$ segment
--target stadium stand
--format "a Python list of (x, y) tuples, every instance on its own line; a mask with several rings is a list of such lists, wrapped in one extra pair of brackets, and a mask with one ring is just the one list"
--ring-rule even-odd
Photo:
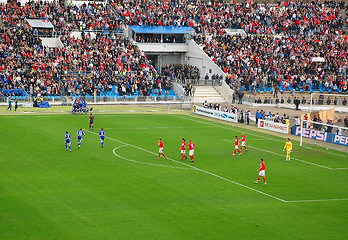
[[(91, 97), (95, 94), (101, 97), (126, 97), (133, 98), (137, 96), (176, 96), (171, 89), (172, 77), (195, 79), (200, 78), (199, 69), (187, 65), (165, 66), (159, 71), (152, 66), (135, 44), (121, 34), (125, 25), (146, 26), (189, 26), (195, 29), (194, 39), (220, 68), (227, 74), (226, 83), (237, 93), (257, 93), (295, 92), (347, 93), (347, 55), (348, 47), (346, 6), (343, 2), (327, 1), (319, 1), (306, 3), (299, 1), (288, 1), (275, 4), (258, 4), (254, 1), (228, 3), (224, 2), (205, 3), (198, 1), (171, 2), (130, 0), (126, 2), (115, 1), (105, 5), (99, 4), (65, 5), (64, 3), (28, 2), (23, 5), (10, 3), (1, 4), (0, 23), (1, 44), (0, 61), (1, 70), (0, 81), (1, 95), (27, 98), (29, 94), (56, 97), (70, 96), (75, 97)], [(25, 19), (31, 18), (53, 23), (55, 36), (59, 36), (65, 48), (47, 48), (43, 46), (37, 30), (32, 28)], [(243, 29), (248, 35), (231, 35), (224, 29)], [(75, 38), (70, 35), (72, 31), (82, 31), (81, 38)], [(149, 41), (147, 38), (139, 41)]]

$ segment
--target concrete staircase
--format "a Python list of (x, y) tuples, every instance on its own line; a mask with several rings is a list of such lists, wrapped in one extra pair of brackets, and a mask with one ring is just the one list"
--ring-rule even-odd
[(345, 21), (347, 17), (346, 13), (346, 9), (344, 8), (343, 7), (340, 11), (340, 13), (344, 22), (343, 25), (342, 29), (344, 33), (346, 33), (347, 35), (348, 31), (348, 26), (345, 22)]
[(212, 86), (195, 86), (195, 92), (193, 100), (194, 103), (201, 103), (205, 102), (206, 99), (208, 103), (225, 103), (226, 101), (224, 97)]

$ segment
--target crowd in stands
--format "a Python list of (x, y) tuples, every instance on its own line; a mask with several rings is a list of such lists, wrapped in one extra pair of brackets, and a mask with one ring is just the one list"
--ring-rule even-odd
[[(113, 34), (123, 24), (147, 26), (192, 26), (196, 32), (194, 39), (212, 59), (227, 75), (226, 82), (240, 94), (244, 91), (260, 90), (265, 91), (291, 91), (295, 89), (301, 91), (330, 91), (347, 92), (348, 38), (342, 27), (348, 21), (342, 17), (339, 11), (345, 7), (343, 2), (318, 0), (306, 3), (299, 1), (287, 1), (276, 4), (258, 4), (253, 0), (239, 3), (235, 1), (206, 3), (199, 1), (149, 1), (131, 0), (126, 2), (116, 1), (103, 5), (92, 3), (79, 6), (70, 4), (66, 7), (62, 1), (49, 3), (41, 1), (28, 2), (24, 5), (10, 3), (0, 4), (0, 14), (3, 24), (0, 28), (0, 65), (1, 69), (0, 82), (1, 94), (8, 96), (20, 96), (24, 94), (40, 94), (44, 96), (59, 95), (103, 95), (114, 93), (121, 95), (133, 94), (146, 95), (168, 91), (173, 73), (181, 79), (195, 79), (200, 78), (198, 69), (182, 66), (172, 69), (162, 69), (163, 78), (148, 62), (144, 54), (128, 40), (121, 36)], [(64, 44), (64, 48), (48, 49), (42, 46), (41, 40), (37, 36), (38, 32), (26, 23), (29, 18), (40, 19), (44, 22), (50, 21)], [(248, 35), (230, 36), (223, 28), (234, 28), (243, 29)], [(69, 36), (69, 32), (75, 29), (85, 31), (80, 40)], [(99, 34), (93, 39), (88, 30), (107, 31)], [(160, 41), (177, 42), (169, 37)], [(140, 42), (145, 41), (140, 35)], [(152, 42), (159, 42), (156, 37)]]
[(19, 28), (21, 29), (27, 26), (26, 19), (40, 19), (44, 22), (50, 21), (53, 25), (56, 32), (65, 35), (70, 34), (71, 30), (108, 31), (117, 31), (122, 23), (114, 13), (114, 9), (107, 4), (105, 5), (93, 3), (89, 4), (84, 3), (81, 5), (74, 5), (70, 4), (66, 6), (64, 1), (60, 2), (30, 1), (23, 6), (20, 6), (20, 3), (15, 4), (11, 3), (4, 4), (3, 2), (0, 6), (1, 10), (0, 16), (3, 20), (4, 26), (7, 28)]
[(185, 42), (185, 38), (181, 35), (178, 36), (174, 35), (164, 35), (163, 38), (158, 34), (137, 34), (136, 39), (137, 42), (144, 43), (183, 43)]
[[(110, 13), (106, 11), (102, 5), (88, 5), (63, 7), (56, 3), (30, 2), (23, 7), (9, 4), (1, 4), (1, 16), (3, 17), (5, 26), (0, 28), (0, 65), (1, 69), (0, 80), (1, 96), (22, 96), (26, 95), (57, 96), (68, 96), (73, 95), (82, 96), (95, 95), (100, 96), (117, 94), (122, 96), (130, 94), (142, 96), (147, 96), (155, 92), (160, 94), (170, 90), (170, 79), (165, 83), (148, 62), (145, 55), (134, 45), (122, 36), (111, 33), (105, 34), (99, 34), (94, 38), (87, 32), (79, 39), (72, 37), (68, 34), (62, 34), (60, 38), (65, 48), (49, 48), (43, 47), (41, 40), (25, 21), (26, 18), (33, 18), (48, 19), (54, 23), (56, 30), (60, 30), (57, 17), (69, 31), (76, 27), (77, 19), (87, 25), (92, 24), (94, 30), (96, 25), (104, 25), (103, 21), (109, 22), (114, 28), (119, 28), (107, 20)], [(75, 24), (71, 28), (64, 21)]]
[[(203, 46), (204, 51), (211, 57), (213, 61), (221, 67), (228, 76), (226, 81), (232, 88), (236, 89), (242, 87), (246, 90), (272, 88), (272, 90), (276, 87), (283, 91), (295, 89), (305, 91), (326, 89), (332, 91), (347, 91), (347, 75), (348, 49), (348, 41), (347, 36), (327, 36), (326, 40), (318, 36), (307, 37), (303, 36), (291, 37), (283, 37), (254, 35), (246, 36), (231, 36), (227, 34), (215, 36), (214, 40), (209, 40), (204, 37), (196, 37), (196, 41)], [(325, 59), (325, 62), (316, 62), (315, 57), (321, 57)]]
[(200, 78), (200, 72), (198, 68), (194, 66), (185, 64), (184, 65), (178, 64), (171, 64), (173, 65), (168, 65), (162, 66), (161, 73), (164, 76), (169, 78), (169, 76), (172, 80), (177, 79), (182, 80), (182, 82), (185, 82), (186, 79), (191, 80), (196, 80)]

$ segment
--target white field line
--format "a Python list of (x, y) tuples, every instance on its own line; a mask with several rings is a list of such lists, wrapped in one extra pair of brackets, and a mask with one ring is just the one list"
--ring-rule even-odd
[[(309, 164), (319, 167), (324, 168), (330, 170), (335, 170), (335, 168), (332, 168), (325, 166), (310, 162), (292, 157), (291, 158), (291, 159)], [(283, 158), (283, 155), (279, 153), (274, 152), (267, 150), (252, 146), (248, 144), (248, 147), (254, 148), (258, 150), (274, 154), (275, 155), (282, 156)], [(224, 140), (228, 142), (234, 143), (234, 141), (226, 139)]]
[[(227, 127), (222, 126), (209, 123), (202, 121), (192, 119), (176, 115), (170, 115), (176, 117), (191, 121), (204, 124), (210, 126), (217, 127), (238, 132), (242, 133), (243, 132), (248, 134), (249, 135), (256, 136), (260, 138), (268, 139), (274, 141), (283, 143), (284, 141), (279, 140), (272, 138), (266, 137), (261, 135), (255, 134), (248, 132), (248, 130), (245, 131), (237, 130), (238, 127), (233, 126)], [(346, 156), (330, 152), (324, 151), (306, 146), (302, 146), (304, 147), (312, 150), (326, 153), (334, 155), (341, 157), (346, 158)], [(232, 130), (231, 127), (235, 129)]]
[[(238, 186), (246, 188), (250, 190), (258, 193), (272, 198), (285, 203), (299, 202), (297, 203), (306, 202), (311, 202), (318, 201), (316, 202), (335, 201), (343, 201), (348, 200), (348, 199), (324, 199), (308, 200), (304, 200), (288, 201), (266, 193), (250, 187), (245, 185), (226, 178), (221, 176), (204, 170), (193, 166), (167, 157), (167, 159), (174, 162), (204, 173), (218, 178), (225, 181), (238, 185)], [(131, 146), (152, 154), (156, 155), (158, 154), (137, 146), (135, 145), (129, 144), (119, 140), (109, 137), (106, 136), (105, 138), (127, 145)], [(86, 132), (89, 132), (93, 134), (98, 135), (97, 133), (86, 130)]]
[(338, 154), (330, 152), (317, 149), (306, 146), (302, 146), (302, 147), (316, 151), (317, 151), (325, 153), (329, 153), (329, 154), (337, 156), (346, 158), (347, 157), (339, 154)]
[(113, 150), (114, 155), (118, 157), (127, 161), (128, 161), (141, 164), (153, 166), (162, 167), (172, 168), (177, 169), (190, 170), (194, 170), (194, 169), (186, 167), (177, 167), (160, 164), (157, 164), (149, 163), (138, 161), (131, 159), (123, 157), (116, 153), (116, 150), (120, 148), (129, 146), (134, 147), (131, 145), (126, 144), (128, 145), (124, 145), (117, 147), (114, 149)]
[[(193, 169), (207, 174), (218, 178), (237, 185), (248, 189), (258, 193), (272, 198), (278, 200), (282, 202), (288, 202), (285, 200), (272, 195), (266, 193), (255, 189), (245, 185), (226, 178), (221, 176), (204, 170), (185, 163), (181, 162), (178, 161), (167, 157), (168, 160), (172, 161), (185, 166), (189, 167)], [(157, 153), (153, 152), (150, 151), (143, 148), (139, 147), (135, 145), (129, 144), (119, 140), (109, 137), (106, 136), (105, 138), (127, 145), (131, 146), (152, 154), (157, 155)], [(98, 135), (97, 133), (86, 130), (86, 131), (96, 135)]]
[(196, 128), (194, 127), (139, 127), (135, 128), (103, 128), (105, 129), (109, 129), (126, 130), (146, 130), (163, 129), (187, 129)]
[(313, 202), (320, 202), (335, 201), (348, 201), (348, 198), (344, 198), (346, 199), (321, 199), (305, 200), (299, 200), (287, 201), (287, 203), (298, 203)]

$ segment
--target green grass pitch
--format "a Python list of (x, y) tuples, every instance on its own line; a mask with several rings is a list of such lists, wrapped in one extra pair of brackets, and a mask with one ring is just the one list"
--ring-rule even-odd
[[(348, 154), (314, 147), (301, 148), (295, 140), (291, 162), (285, 162), (285, 154), (282, 150), (285, 142), (285, 138), (268, 135), (186, 115), (144, 114), (122, 114), (118, 115), (95, 115), (95, 130), (88, 132), (88, 116), (74, 115), (10, 116), (0, 116), (0, 162), (1, 166), (0, 183), (0, 240), (46, 239), (121, 239), (198, 240), (218, 239), (348, 239)], [(188, 160), (180, 161), (181, 137), (192, 140), (197, 146), (195, 152), (195, 161), (192, 165)], [(234, 135), (240, 136), (242, 132), (246, 134), (249, 151), (232, 157)], [(265, 158), (267, 185), (260, 179), (259, 184), (252, 183), (257, 179), (260, 157)], [(64, 144), (64, 134), (67, 129), (72, 136), (72, 152), (66, 152)], [(164, 151), (168, 158), (157, 160), (158, 152), (157, 142), (160, 137), (164, 143)], [(87, 130), (80, 150), (77, 146), (76, 133), (82, 127)], [(101, 126), (105, 129), (107, 138), (102, 149), (97, 134)]]

